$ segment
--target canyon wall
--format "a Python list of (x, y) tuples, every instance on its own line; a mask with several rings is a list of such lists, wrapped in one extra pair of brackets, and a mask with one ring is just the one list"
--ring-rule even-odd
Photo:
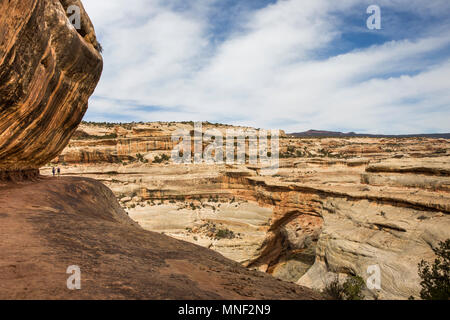
[[(94, 29), (80, 1), (38, 0), (12, 0), (0, 2), (0, 69), (0, 177), (7, 178), (12, 175), (37, 174), (37, 169), (56, 157), (66, 146), (87, 110), (88, 99), (93, 92), (100, 78), (103, 63), (99, 51), (100, 47), (96, 39)], [(81, 27), (78, 31), (69, 21), (66, 11), (69, 5), (78, 5), (81, 11)]]
[[(189, 123), (137, 123), (124, 125), (104, 124), (83, 124), (61, 156), (54, 160), (54, 164), (62, 167), (64, 174), (90, 177), (100, 180), (111, 188), (128, 214), (144, 228), (162, 233), (215, 250), (247, 267), (270, 273), (276, 277), (321, 290), (338, 275), (343, 281), (347, 275), (358, 275), (367, 281), (375, 268), (381, 272), (381, 290), (365, 290), (365, 297), (383, 299), (417, 297), (420, 289), (417, 265), (422, 258), (431, 262), (434, 258), (433, 248), (450, 236), (450, 202), (449, 185), (450, 141), (443, 139), (417, 138), (295, 138), (284, 136), (280, 139), (280, 168), (274, 176), (260, 176), (260, 167), (252, 165), (176, 165), (169, 160), (153, 161), (164, 154), (169, 155), (173, 146), (170, 137), (176, 128), (193, 128)], [(42, 171), (49, 174), (50, 166)], [(227, 127), (218, 126), (222, 131)]]
[[(414, 189), (402, 189), (385, 184), (321, 185), (305, 181), (304, 183), (284, 183), (277, 181), (268, 181), (259, 177), (247, 177), (237, 194), (246, 194), (263, 204), (273, 202), (274, 212), (266, 237), (259, 251), (259, 256), (247, 265), (286, 279), (296, 279), (298, 284), (321, 290), (337, 276), (344, 280), (347, 275), (358, 275), (367, 281), (376, 267), (381, 277), (381, 288), (377, 290), (365, 290), (366, 297), (381, 299), (405, 299), (411, 296), (417, 296), (420, 289), (417, 265), (423, 259), (430, 261), (434, 259), (432, 248), (437, 247), (440, 242), (450, 237), (450, 200), (448, 195), (418, 188)], [(311, 253), (314, 257), (311, 261)]]

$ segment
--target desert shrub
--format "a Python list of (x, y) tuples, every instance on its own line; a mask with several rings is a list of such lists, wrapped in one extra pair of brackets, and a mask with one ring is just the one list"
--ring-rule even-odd
[(143, 155), (139, 153), (136, 154), (136, 159), (140, 162), (144, 162), (145, 160)]
[(364, 287), (365, 283), (363, 279), (359, 276), (349, 276), (343, 286), (344, 288), (344, 292), (346, 300), (360, 300), (364, 299), (364, 295), (362, 294), (362, 290)]
[(161, 163), (163, 161), (159, 156), (155, 156), (154, 160), (152, 161), (155, 163)]
[(365, 284), (363, 279), (359, 276), (350, 275), (343, 284), (341, 284), (337, 275), (335, 279), (326, 285), (323, 291), (323, 293), (329, 297), (334, 300), (360, 300), (364, 299), (362, 292), (362, 290)]
[(323, 293), (329, 297), (334, 300), (344, 300), (344, 293), (342, 284), (340, 284), (338, 276), (336, 276), (334, 280), (328, 283), (325, 287), (323, 291)]
[(216, 239), (231, 239), (235, 238), (234, 232), (228, 229), (221, 229), (217, 231), (215, 235)]
[(171, 160), (170, 159), (170, 156), (166, 154), (162, 154), (161, 156), (155, 156), (154, 160), (152, 161), (155, 163), (161, 163), (167, 161)]
[(423, 260), (418, 264), (419, 271), (419, 275), (422, 280), (420, 284), (422, 288), (420, 293), (420, 297), (425, 300), (448, 300), (450, 297), (450, 239), (448, 239), (444, 242), (440, 242), (438, 248), (432, 248), (437, 257), (432, 265)]

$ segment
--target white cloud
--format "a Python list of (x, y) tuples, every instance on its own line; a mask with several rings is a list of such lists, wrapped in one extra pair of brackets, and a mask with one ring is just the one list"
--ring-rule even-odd
[[(333, 52), (332, 44), (339, 39), (347, 18), (365, 1), (347, 0), (338, 2), (321, 0), (309, 1), (281, 1), (257, 10), (244, 11), (229, 29), (223, 42), (217, 43), (213, 40), (211, 14), (215, 9), (216, 1), (200, 0), (191, 2), (189, 9), (179, 9), (180, 1), (116, 0), (83, 0), (84, 4), (96, 27), (104, 47), (105, 71), (95, 95), (109, 99), (91, 99), (88, 117), (99, 121), (103, 113), (107, 119), (146, 121), (208, 120), (270, 128), (279, 127), (288, 131), (300, 131), (312, 128), (346, 130), (380, 133), (408, 133), (450, 130), (448, 123), (450, 116), (450, 83), (447, 79), (450, 69), (450, 60), (430, 58), (438, 52), (450, 48), (450, 36), (446, 33), (433, 34), (431, 29), (424, 25), (423, 34), (412, 34), (410, 39), (394, 41), (325, 58), (317, 58), (317, 52)], [(426, 1), (382, 1), (378, 2), (384, 8), (408, 11), (413, 14), (440, 18), (450, 8), (447, 1), (437, 1), (432, 5)], [(162, 108), (145, 110), (144, 106), (158, 106)], [(132, 104), (113, 100), (133, 100)], [(394, 29), (383, 33), (396, 33)]]

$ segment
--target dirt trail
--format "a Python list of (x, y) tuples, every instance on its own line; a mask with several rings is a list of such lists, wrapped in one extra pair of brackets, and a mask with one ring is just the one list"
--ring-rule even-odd
[[(319, 295), (306, 288), (277, 280), (266, 274), (248, 270), (210, 250), (142, 229), (129, 219), (120, 207), (111, 191), (99, 182), (89, 179), (72, 177), (68, 178), (40, 178), (35, 182), (0, 183), (0, 299), (320, 299)], [(81, 290), (68, 290), (66, 286), (66, 268), (72, 264), (81, 268)]]

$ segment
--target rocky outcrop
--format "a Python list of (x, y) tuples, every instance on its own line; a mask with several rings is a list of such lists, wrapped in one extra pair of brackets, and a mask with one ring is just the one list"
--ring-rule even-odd
[[(54, 158), (64, 149), (86, 112), (88, 98), (93, 93), (102, 71), (102, 58), (99, 52), (100, 47), (96, 39), (94, 29), (80, 1), (38, 0), (12, 0), (0, 2), (0, 171), (34, 171)], [(76, 5), (80, 8), (81, 18), (81, 27), (78, 31), (69, 21), (66, 11), (69, 5)]]
[[(249, 270), (211, 250), (156, 233), (143, 230), (121, 209), (112, 192), (102, 184), (92, 179), (75, 178), (41, 178), (37, 181), (18, 184), (6, 183), (0, 184), (0, 272), (0, 299), (237, 299), (322, 299), (320, 295), (311, 290), (287, 282), (283, 282), (263, 273)], [(66, 273), (68, 266), (78, 266), (81, 273), (81, 290), (69, 290), (66, 284), (70, 274)]]
[[(281, 279), (321, 289), (338, 274), (342, 279), (354, 273), (367, 281), (369, 267), (378, 266), (381, 274), (381, 290), (365, 290), (366, 298), (405, 299), (412, 295), (417, 297), (420, 290), (417, 265), (421, 259), (432, 261), (434, 257), (433, 248), (440, 242), (450, 237), (450, 202), (448, 169), (450, 140), (423, 138), (345, 138), (299, 139), (284, 137), (280, 138), (280, 168), (275, 176), (259, 176), (260, 167), (250, 165), (177, 165), (170, 162), (154, 163), (145, 160), (161, 154), (170, 154), (171, 146), (168, 138), (176, 128), (189, 128), (189, 124), (177, 123), (142, 123), (138, 124), (82, 124), (79, 137), (72, 140), (62, 156), (74, 162), (62, 167), (64, 174), (86, 176), (101, 180), (113, 190), (123, 207), (144, 228), (162, 233), (212, 249), (248, 267), (269, 273)], [(115, 156), (119, 150), (130, 158), (118, 164), (102, 155), (109, 153)], [(47, 167), (42, 171), (48, 174), (51, 168)], [(141, 153), (140, 161), (136, 153)]]
[(437, 247), (438, 243), (450, 237), (450, 220), (447, 213), (397, 206), (393, 203), (374, 202), (369, 200), (352, 200), (331, 196), (323, 200), (323, 208), (322, 212), (323, 226), (316, 248), (316, 254), (315, 263), (297, 283), (305, 286), (321, 289), (338, 275), (343, 279), (349, 274), (361, 276), (365, 281), (371, 276), (375, 267), (380, 271), (380, 290), (366, 290), (367, 298), (390, 299), (406, 299), (411, 296), (417, 297), (420, 290), (418, 271), (417, 266), (422, 259), (429, 261), (434, 259), (432, 248)]
[[(342, 279), (349, 275), (359, 275), (365, 280), (371, 276), (374, 267), (380, 271), (381, 289), (365, 290), (366, 298), (389, 299), (405, 299), (411, 296), (417, 296), (420, 289), (417, 265), (423, 259), (430, 261), (434, 259), (433, 248), (446, 239), (450, 238), (450, 198), (447, 192), (439, 192), (437, 188), (430, 190), (431, 180), (421, 184), (408, 185), (390, 184), (383, 180), (377, 180), (378, 185), (374, 184), (359, 187), (356, 183), (352, 185), (322, 185), (310, 182), (297, 183), (285, 183), (264, 177), (248, 177), (237, 180), (235, 172), (232, 179), (228, 179), (230, 187), (235, 189), (241, 197), (254, 197), (262, 206), (272, 202), (274, 210), (265, 239), (258, 251), (258, 257), (247, 265), (257, 268), (288, 280), (298, 278), (297, 284), (321, 290), (338, 275)], [(435, 163), (429, 159), (421, 163), (426, 172), (430, 172), (434, 165), (427, 167), (424, 163)], [(434, 178), (430, 176), (415, 176), (416, 180)], [(412, 178), (408, 176), (404, 179), (408, 181)], [(433, 177), (439, 179), (444, 177)]]

